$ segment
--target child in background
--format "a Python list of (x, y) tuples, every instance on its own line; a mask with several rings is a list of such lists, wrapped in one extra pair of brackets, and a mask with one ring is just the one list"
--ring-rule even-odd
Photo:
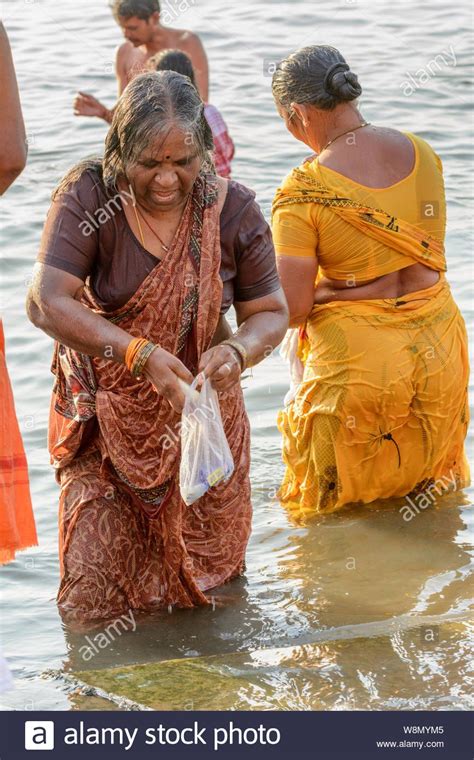
[[(213, 153), (213, 158), (217, 175), (227, 178), (231, 178), (231, 163), (235, 151), (234, 144), (228, 132), (227, 127), (218, 109), (209, 103), (205, 103), (204, 113), (212, 132), (213, 136), (215, 149)], [(195, 79), (193, 67), (190, 59), (183, 51), (170, 49), (161, 51), (150, 58), (147, 65), (150, 69), (160, 71), (171, 70), (189, 77), (195, 86)]]

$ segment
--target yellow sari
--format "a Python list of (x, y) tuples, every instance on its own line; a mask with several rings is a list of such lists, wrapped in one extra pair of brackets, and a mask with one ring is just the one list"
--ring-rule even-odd
[(443, 243), (404, 220), (337, 194), (315, 177), (309, 163), (293, 171), (275, 196), (272, 213), (286, 205), (309, 203), (324, 205), (358, 230), (406, 256), (406, 266), (419, 262), (441, 273), (439, 281), (432, 287), (397, 298), (334, 302), (315, 306), (300, 334), (298, 354), (304, 365), (303, 378), (291, 403), (279, 413), (278, 425), (283, 437), (283, 457), (287, 470), (278, 496), (294, 517), (334, 511), (349, 503), (404, 496), (415, 509), (427, 495), (461, 488), (469, 484), (469, 471), (463, 448), (469, 417), (467, 401), (468, 366), (466, 329), (443, 272), (446, 268)]

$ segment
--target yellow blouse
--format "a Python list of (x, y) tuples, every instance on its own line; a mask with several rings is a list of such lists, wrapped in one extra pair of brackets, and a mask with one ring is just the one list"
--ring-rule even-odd
[[(313, 203), (301, 203), (276, 209), (273, 217), (272, 230), (277, 255), (312, 257), (317, 257), (322, 275), (334, 279), (345, 279), (352, 278), (356, 281), (384, 275), (415, 263), (405, 255), (366, 235), (336, 215), (330, 208)], [(381, 209), (418, 227), (431, 236), (444, 243), (446, 220), (444, 185), (441, 160), (425, 140), (410, 133), (404, 133), (412, 141), (415, 151), (415, 164), (410, 174), (398, 182), (386, 188), (371, 188), (360, 184), (327, 167), (323, 166), (315, 158), (310, 168), (314, 177), (339, 195), (348, 197), (372, 207)]]

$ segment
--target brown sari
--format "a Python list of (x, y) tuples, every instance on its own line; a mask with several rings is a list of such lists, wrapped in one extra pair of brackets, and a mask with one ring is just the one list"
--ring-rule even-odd
[[(188, 508), (181, 499), (178, 484), (180, 452), (179, 416), (147, 380), (133, 378), (125, 366), (110, 359), (92, 358), (56, 343), (52, 369), (56, 377), (50, 415), (49, 448), (61, 488), (59, 516), (61, 579), (57, 603), (64, 618), (78, 622), (115, 617), (130, 609), (144, 610), (173, 605), (188, 607), (209, 602), (204, 592), (242, 573), (251, 520), (249, 472), (249, 426), (240, 385), (219, 396), (224, 426), (236, 467), (230, 481), (217, 486)], [(164, 261), (153, 269), (126, 304), (113, 312), (100, 310), (88, 285), (84, 290), (82, 303), (135, 336), (144, 336), (175, 355), (195, 374), (200, 356), (209, 347), (218, 323), (221, 299), (219, 220), (216, 179), (208, 175), (197, 178), (172, 246)]]

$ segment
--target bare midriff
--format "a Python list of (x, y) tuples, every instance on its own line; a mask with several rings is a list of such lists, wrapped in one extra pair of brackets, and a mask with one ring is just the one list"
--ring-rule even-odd
[(413, 292), (431, 287), (438, 282), (440, 273), (420, 263), (416, 263), (407, 267), (371, 280), (347, 283), (347, 281), (324, 278), (324, 285), (335, 290), (352, 291), (344, 295), (345, 299), (354, 300), (361, 298), (359, 290), (363, 286), (371, 294), (364, 294), (363, 298), (396, 298)]

